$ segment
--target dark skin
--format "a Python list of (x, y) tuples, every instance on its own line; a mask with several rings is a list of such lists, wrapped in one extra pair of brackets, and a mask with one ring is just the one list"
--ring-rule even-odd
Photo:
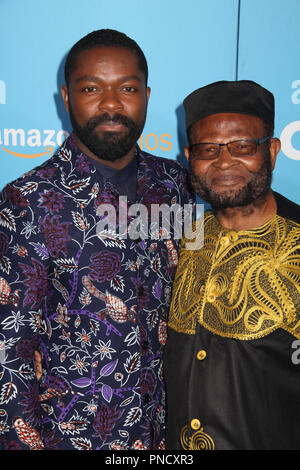
[[(225, 146), (216, 160), (197, 161), (193, 164), (195, 175), (206, 176), (207, 182), (216, 192), (223, 192), (234, 191), (245, 185), (253, 172), (258, 171), (264, 159), (262, 146), (258, 146), (256, 156), (241, 158), (233, 158)], [(190, 143), (208, 142), (221, 143), (227, 143), (231, 141), (243, 139), (257, 139), (266, 136), (262, 121), (254, 116), (224, 113), (212, 115), (197, 122), (193, 125)], [(221, 209), (216, 215), (221, 225), (225, 228), (237, 231), (251, 229), (262, 225), (272, 218), (276, 213), (276, 202), (270, 189), (265, 197), (257, 200), (247, 206)], [(276, 137), (269, 141), (269, 146), (272, 171), (274, 168), (277, 155), (280, 149), (280, 142)], [(36, 352), (36, 374), (39, 380), (41, 376), (41, 356)], [(185, 147), (185, 155), (188, 161), (191, 157), (189, 147)]]
[[(207, 182), (216, 192), (223, 192), (234, 191), (245, 185), (253, 172), (258, 171), (264, 159), (262, 146), (259, 146), (255, 156), (236, 159), (231, 156), (226, 147), (223, 147), (217, 160), (196, 161), (193, 165), (195, 174), (201, 176), (206, 176)], [(221, 143), (227, 143), (231, 141), (243, 139), (257, 139), (266, 136), (262, 120), (253, 116), (238, 114), (223, 113), (209, 116), (200, 120), (193, 125), (190, 143), (208, 142)], [(262, 225), (272, 218), (276, 213), (276, 202), (270, 189), (265, 197), (258, 199), (248, 206), (227, 208), (217, 211), (216, 215), (221, 225), (225, 228), (237, 231), (251, 229)], [(271, 169), (274, 169), (277, 155), (280, 149), (280, 141), (276, 138), (272, 138), (269, 143), (271, 163)], [(41, 356), (36, 351), (36, 375), (39, 380), (41, 376)], [(188, 161), (191, 157), (189, 147), (185, 147), (185, 155)]]
[[(215, 160), (192, 160), (193, 169), (196, 176), (205, 177), (208, 185), (217, 193), (233, 193), (246, 185), (252, 174), (258, 171), (263, 163), (264, 158), (262, 145), (259, 144), (256, 155), (249, 157), (233, 158), (226, 147), (222, 147), (219, 157)], [(208, 116), (193, 124), (190, 143), (208, 142), (221, 144), (243, 139), (259, 139), (266, 135), (263, 123), (258, 117), (244, 114), (221, 113)], [(276, 213), (276, 201), (270, 189), (265, 197), (259, 198), (247, 206), (229, 207), (216, 211), (216, 216), (221, 225), (225, 228), (237, 231), (251, 229), (262, 225), (272, 218)], [(280, 149), (280, 140), (272, 137), (267, 145), (269, 145), (272, 172), (275, 165), (277, 155)], [(189, 147), (185, 147), (185, 155), (188, 161), (191, 157)]]
[(41, 354), (37, 351), (35, 351), (35, 360), (34, 358), (35, 370), (36, 376), (38, 381), (41, 379), (42, 375), (42, 358)]
[[(137, 56), (130, 50), (123, 47), (110, 47), (98, 46), (82, 52), (77, 59), (77, 65), (70, 77), (69, 88), (65, 84), (61, 90), (65, 108), (69, 112), (70, 104), (77, 122), (82, 126), (91, 118), (107, 113), (113, 116), (116, 112), (130, 118), (140, 123), (145, 115), (150, 94), (150, 88), (146, 86), (144, 73), (139, 68)], [(76, 145), (87, 155), (113, 168), (122, 169), (131, 161), (134, 155), (135, 144), (127, 154), (114, 162), (104, 161), (88, 149), (75, 134)], [(117, 133), (121, 135), (128, 131), (123, 124), (107, 121), (97, 126), (97, 134), (102, 137), (104, 132)]]
[[(77, 57), (77, 65), (70, 77), (69, 87), (63, 85), (61, 91), (65, 107), (68, 113), (71, 105), (74, 115), (77, 121), (82, 127), (88, 119), (107, 113), (113, 116), (115, 112), (128, 117), (140, 123), (145, 115), (150, 94), (150, 88), (146, 86), (145, 76), (139, 67), (137, 58), (134, 52), (123, 47), (106, 47), (100, 46), (84, 51)], [(134, 158), (135, 144), (126, 155), (113, 162), (103, 160), (89, 150), (81, 140), (75, 135), (76, 144), (84, 154), (108, 166), (118, 169), (123, 168)], [(97, 131), (100, 136), (107, 132), (122, 134), (127, 132), (127, 128), (121, 124), (108, 121), (97, 126)], [(35, 350), (35, 370), (38, 381), (42, 376), (42, 355)]]

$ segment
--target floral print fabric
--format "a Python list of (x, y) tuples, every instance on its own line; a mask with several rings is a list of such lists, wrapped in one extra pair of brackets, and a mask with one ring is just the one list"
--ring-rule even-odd
[[(172, 237), (172, 223), (170, 239), (138, 239), (122, 238), (107, 231), (97, 232), (97, 208), (108, 202), (118, 208), (118, 191), (104, 180), (87, 157), (78, 150), (71, 135), (54, 157), (4, 188), (0, 197), (0, 436), (3, 449), (68, 449), (72, 450), (159, 449), (164, 447), (165, 415), (165, 394), (162, 363), (162, 355), (166, 337), (166, 325), (171, 289), (180, 241)], [(174, 161), (151, 156), (136, 148), (138, 163), (137, 188), (138, 201), (150, 209), (152, 204), (185, 204), (193, 202), (187, 187), (185, 170)], [(43, 358), (43, 376), (38, 383), (34, 370), (34, 350), (40, 350)]]

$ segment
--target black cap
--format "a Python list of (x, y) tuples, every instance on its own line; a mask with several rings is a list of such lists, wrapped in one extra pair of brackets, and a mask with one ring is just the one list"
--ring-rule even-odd
[(252, 115), (260, 118), (269, 126), (273, 129), (274, 125), (274, 97), (272, 93), (253, 81), (245, 80), (239, 81), (221, 81), (213, 83), (198, 89), (187, 96), (184, 101), (184, 106), (186, 117), (186, 129), (199, 120), (212, 114), (225, 113), (235, 113)]

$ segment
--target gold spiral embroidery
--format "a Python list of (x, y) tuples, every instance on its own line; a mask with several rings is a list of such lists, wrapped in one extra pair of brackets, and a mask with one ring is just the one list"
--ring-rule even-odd
[(180, 438), (181, 445), (184, 450), (215, 450), (215, 445), (213, 439), (209, 435), (204, 432), (202, 427), (191, 435), (191, 437), (188, 436), (188, 426), (184, 426), (181, 431)]
[(180, 438), (180, 442), (184, 450), (190, 450), (189, 443), (190, 443), (190, 439), (188, 435), (188, 427), (186, 426), (184, 426), (181, 431)]
[(279, 328), (285, 329), (300, 339), (300, 225), (276, 215), (273, 219), (261, 227), (253, 230), (236, 232), (223, 230), (212, 213), (208, 212), (204, 219), (204, 247), (198, 250), (186, 250), (184, 239), (173, 288), (173, 294), (169, 318), (169, 326), (179, 332), (195, 334), (197, 322), (217, 335), (245, 340), (260, 338)]

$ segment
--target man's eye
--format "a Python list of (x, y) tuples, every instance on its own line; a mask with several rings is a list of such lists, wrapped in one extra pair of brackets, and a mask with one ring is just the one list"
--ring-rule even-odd
[(251, 144), (245, 143), (239, 143), (241, 144), (236, 144), (236, 148), (240, 149), (247, 148), (251, 146)]
[(213, 153), (217, 151), (218, 151), (218, 147), (214, 146), (208, 146), (210, 147), (206, 147), (205, 150), (204, 148), (205, 152), (209, 153)]
[(130, 86), (125, 86), (123, 87), (123, 91), (124, 91), (128, 93), (134, 93), (136, 91), (136, 87)]
[(249, 151), (253, 149), (253, 143), (252, 145), (247, 143), (243, 144), (236, 145), (235, 150), (242, 151)]
[(86, 93), (91, 93), (97, 90), (96, 89), (96, 88), (92, 86), (89, 86), (82, 89), (82, 91)]

